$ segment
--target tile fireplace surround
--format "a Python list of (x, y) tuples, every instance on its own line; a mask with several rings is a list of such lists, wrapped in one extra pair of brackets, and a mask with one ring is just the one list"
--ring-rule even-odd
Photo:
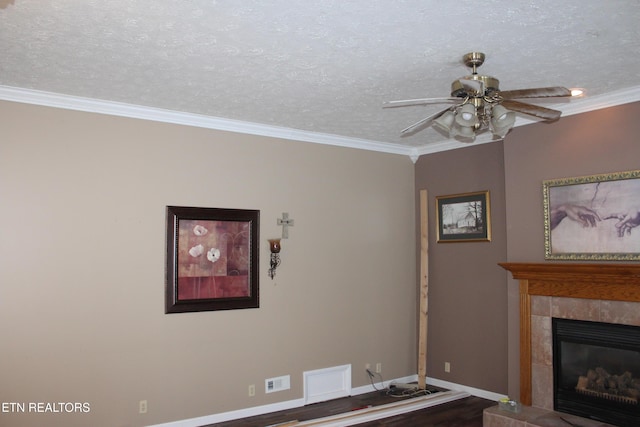
[(640, 326), (640, 264), (580, 264), (532, 263), (500, 263), (501, 266), (512, 273), (514, 279), (519, 280), (520, 316), (520, 400), (522, 404), (548, 411), (553, 411), (553, 370), (551, 317), (625, 324)]

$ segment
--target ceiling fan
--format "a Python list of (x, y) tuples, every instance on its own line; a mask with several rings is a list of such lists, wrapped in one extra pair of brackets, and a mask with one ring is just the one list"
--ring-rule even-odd
[(435, 104), (454, 104), (449, 107), (417, 122), (402, 130), (401, 135), (405, 136), (415, 133), (432, 124), (438, 130), (453, 138), (469, 141), (475, 140), (476, 134), (489, 130), (498, 138), (503, 138), (514, 125), (516, 112), (549, 122), (557, 120), (562, 116), (560, 111), (523, 102), (517, 99), (561, 97), (573, 96), (571, 91), (564, 87), (546, 87), (503, 91), (499, 91), (499, 80), (493, 77), (479, 74), (476, 69), (484, 63), (485, 53), (472, 52), (463, 56), (463, 63), (472, 70), (472, 74), (456, 80), (451, 84), (451, 97), (400, 100), (384, 102), (383, 108), (389, 108)]

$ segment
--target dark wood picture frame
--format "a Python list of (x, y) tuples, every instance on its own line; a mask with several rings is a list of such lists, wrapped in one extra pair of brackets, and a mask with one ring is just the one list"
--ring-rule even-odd
[(487, 241), (491, 241), (490, 206), (490, 198), (489, 191), (483, 191), (479, 192), (474, 192), (436, 197), (437, 243), (454, 242)]
[(640, 170), (628, 171), (577, 177), (545, 180), (543, 184), (545, 259), (550, 260), (635, 261), (640, 260)]
[(165, 313), (173, 313), (255, 308), (259, 308), (259, 210), (250, 210), (167, 206), (166, 247), (166, 282)]

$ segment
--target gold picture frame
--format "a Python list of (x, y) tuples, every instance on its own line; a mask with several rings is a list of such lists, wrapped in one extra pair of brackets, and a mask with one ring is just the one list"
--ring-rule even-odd
[(555, 179), (543, 181), (545, 259), (550, 260), (632, 261), (640, 259), (640, 213), (640, 170), (629, 171), (568, 178)]

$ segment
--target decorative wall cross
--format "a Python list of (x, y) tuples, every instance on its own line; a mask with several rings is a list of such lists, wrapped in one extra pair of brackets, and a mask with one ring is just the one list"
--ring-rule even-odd
[(278, 218), (277, 221), (277, 225), (283, 226), (282, 227), (282, 238), (287, 240), (288, 236), (288, 227), (294, 225), (294, 221), (293, 219), (289, 219), (289, 214), (285, 212), (282, 214), (282, 218)]

